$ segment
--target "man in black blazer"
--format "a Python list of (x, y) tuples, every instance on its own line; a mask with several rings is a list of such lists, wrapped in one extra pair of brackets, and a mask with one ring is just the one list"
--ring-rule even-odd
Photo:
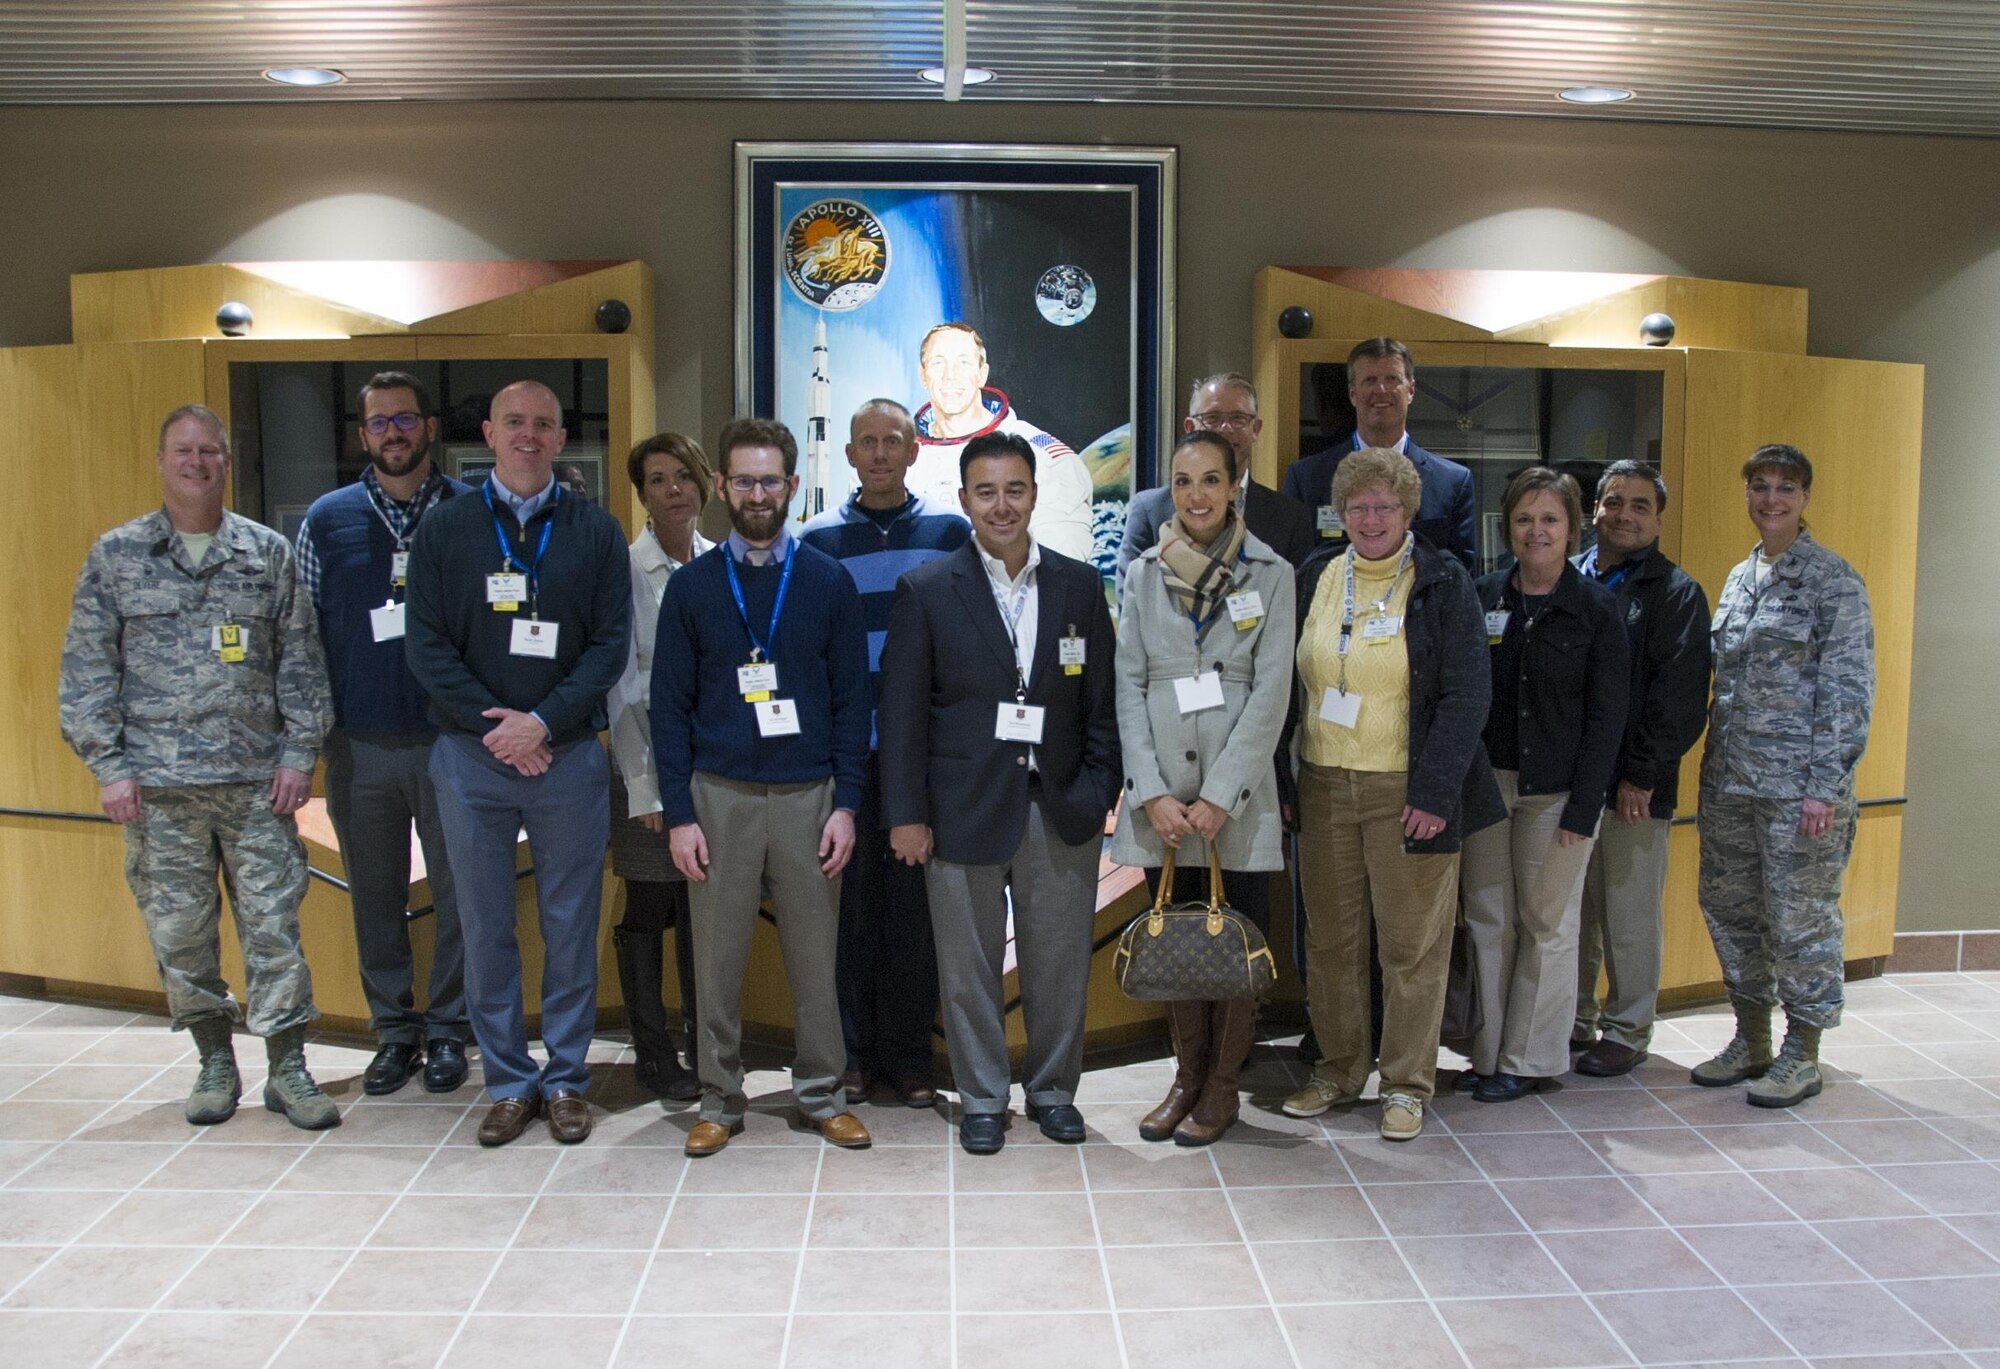
[[(1247, 530), (1262, 540), (1296, 569), (1317, 546), (1312, 511), (1295, 499), (1262, 485), (1250, 476), (1251, 449), (1262, 428), (1254, 382), (1240, 373), (1226, 372), (1202, 378), (1194, 384), (1183, 429), (1187, 434), (1203, 429), (1220, 433), (1233, 447), (1242, 481), (1241, 510)], [(1164, 485), (1135, 493), (1129, 503), (1117, 565), (1121, 584), (1126, 567), (1158, 541), (1158, 530), (1173, 514), (1171, 491)]]
[(901, 577), (882, 656), (878, 718), (884, 816), (896, 856), (926, 869), (947, 1040), (964, 1111), (960, 1142), (972, 1153), (989, 1154), (1003, 1147), (1010, 1087), (1002, 983), (1010, 895), (1028, 1040), (1024, 1074), (1028, 1113), (1054, 1141), (1082, 1142), (1086, 1130), (1073, 1100), (1079, 1080), (1102, 829), (1122, 780), (1114, 691), (1114, 634), (1100, 579), (1092, 567), (1037, 545), (1027, 531), (1036, 496), (1034, 448), (1017, 435), (998, 432), (973, 438), (961, 453), (961, 503), (974, 528), (974, 541)]
[(1398, 340), (1379, 336), (1356, 345), (1347, 361), (1348, 394), (1356, 413), (1357, 432), (1331, 448), (1295, 461), (1286, 471), (1282, 491), (1312, 511), (1319, 538), (1343, 545), (1345, 539), (1331, 495), (1333, 472), (1348, 453), (1368, 446), (1402, 451), (1417, 469), (1422, 483), (1421, 503), (1411, 528), (1437, 548), (1457, 556), (1470, 572), (1477, 575), (1476, 501), (1472, 474), (1466, 467), (1426, 451), (1409, 438), (1405, 422), (1415, 395), (1415, 371), (1409, 350)]

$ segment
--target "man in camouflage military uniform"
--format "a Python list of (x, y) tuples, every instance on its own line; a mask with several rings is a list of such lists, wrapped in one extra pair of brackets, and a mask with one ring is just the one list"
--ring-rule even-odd
[[(1821, 1091), (1817, 1055), (1820, 1033), (1840, 1020), (1843, 990), (1843, 927), (1838, 899), (1856, 828), (1855, 770), (1865, 748), (1874, 694), (1872, 621), (1865, 584), (1852, 567), (1804, 530), (1802, 515), (1811, 494), (1812, 465), (1796, 447), (1759, 447), (1744, 468), (1748, 509), (1761, 543), (1728, 577), (1713, 620), (1714, 692), (1701, 777), (1699, 898), (1738, 1020), (1737, 1035), (1719, 1055), (1693, 1069), (1693, 1082), (1715, 1087), (1754, 1079), (1748, 1101), (1764, 1107), (1789, 1107)], [(1789, 1024), (1782, 1053), (1771, 1053), (1770, 1007), (1782, 1004)]]
[(201, 1071), (185, 1113), (192, 1124), (217, 1124), (233, 1114), (242, 1087), (231, 1048), (231, 1027), (241, 1014), (220, 972), (218, 873), (227, 886), (246, 967), (249, 1029), (266, 1039), (270, 1064), (264, 1104), (304, 1129), (337, 1126), (340, 1113), (306, 1071), (303, 1048), (307, 1024), (316, 1015), (297, 922), (308, 873), (293, 816), (308, 798), (316, 752), (331, 722), (330, 692), (309, 598), (296, 583), (293, 550), (278, 533), (223, 509), (229, 454), (223, 423), (213, 411), (193, 405), (174, 410), (162, 425), (157, 458), (164, 506), (97, 539), (79, 576), (61, 662), (60, 707), (63, 736), (98, 778), (103, 811), (126, 829), (126, 877), (145, 919), (175, 1027), (189, 1029), (201, 1054)]

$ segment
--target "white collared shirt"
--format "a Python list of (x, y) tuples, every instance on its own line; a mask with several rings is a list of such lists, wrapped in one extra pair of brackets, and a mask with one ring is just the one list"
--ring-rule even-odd
[[(649, 719), (651, 669), (660, 605), (669, 577), (683, 565), (665, 552), (649, 523), (631, 543), (632, 634), (626, 669), (609, 693), (607, 704), (611, 719), (610, 738), (613, 759), (627, 785), (630, 816), (662, 811), (651, 747)], [(695, 531), (691, 541), (691, 556), (699, 556), (714, 546)]]
[(1038, 630), (1038, 608), (1039, 590), (1036, 574), (1040, 559), (1038, 546), (1030, 536), (1028, 557), (1019, 576), (1009, 577), (1003, 561), (989, 555), (975, 537), (972, 543), (985, 568), (1004, 627), (1013, 601), (1023, 588), (1027, 589), (1020, 616), (1013, 626), (1015, 659), (1024, 685), (1032, 680), (1032, 666)]
[(753, 549), (740, 534), (733, 530), (726, 537), (729, 555), (739, 563), (753, 566), (782, 565), (789, 554), (793, 539), (788, 523), (769, 547)]
[[(1389, 449), (1407, 456), (1407, 448), (1409, 441), (1409, 436), (1406, 430)], [(1364, 450), (1366, 446), (1357, 429), (1352, 435), (1353, 449), (1357, 451)]]

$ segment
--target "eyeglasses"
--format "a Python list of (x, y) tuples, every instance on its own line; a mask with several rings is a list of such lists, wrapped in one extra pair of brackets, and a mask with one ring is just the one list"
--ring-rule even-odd
[(403, 433), (414, 433), (422, 424), (424, 420), (423, 416), (417, 413), (407, 411), (388, 416), (378, 415), (367, 418), (361, 426), (371, 435), (380, 436), (386, 433), (392, 425)]
[(1400, 503), (1371, 503), (1365, 504), (1356, 502), (1347, 504), (1344, 510), (1346, 521), (1350, 522), (1360, 518), (1387, 518), (1404, 513), (1404, 506)]
[(1191, 419), (1197, 427), (1212, 431), (1220, 429), (1246, 429), (1256, 422), (1256, 414), (1240, 411), (1212, 411), (1190, 415)]
[(781, 476), (756, 477), (744, 475), (728, 476), (729, 487), (736, 493), (748, 495), (756, 491), (774, 495), (784, 490), (789, 483), (789, 477)]

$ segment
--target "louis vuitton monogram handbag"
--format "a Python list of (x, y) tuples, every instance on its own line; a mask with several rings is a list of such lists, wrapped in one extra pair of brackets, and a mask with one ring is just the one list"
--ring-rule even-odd
[(1206, 901), (1171, 902), (1175, 865), (1170, 859), (1163, 867), (1153, 908), (1133, 920), (1121, 934), (1114, 957), (1114, 970), (1121, 988), (1131, 998), (1143, 1001), (1207, 1000), (1212, 1001), (1261, 997), (1277, 980), (1276, 964), (1264, 936), (1249, 920), (1221, 902), (1222, 876), (1213, 845), (1208, 849), (1209, 895)]

